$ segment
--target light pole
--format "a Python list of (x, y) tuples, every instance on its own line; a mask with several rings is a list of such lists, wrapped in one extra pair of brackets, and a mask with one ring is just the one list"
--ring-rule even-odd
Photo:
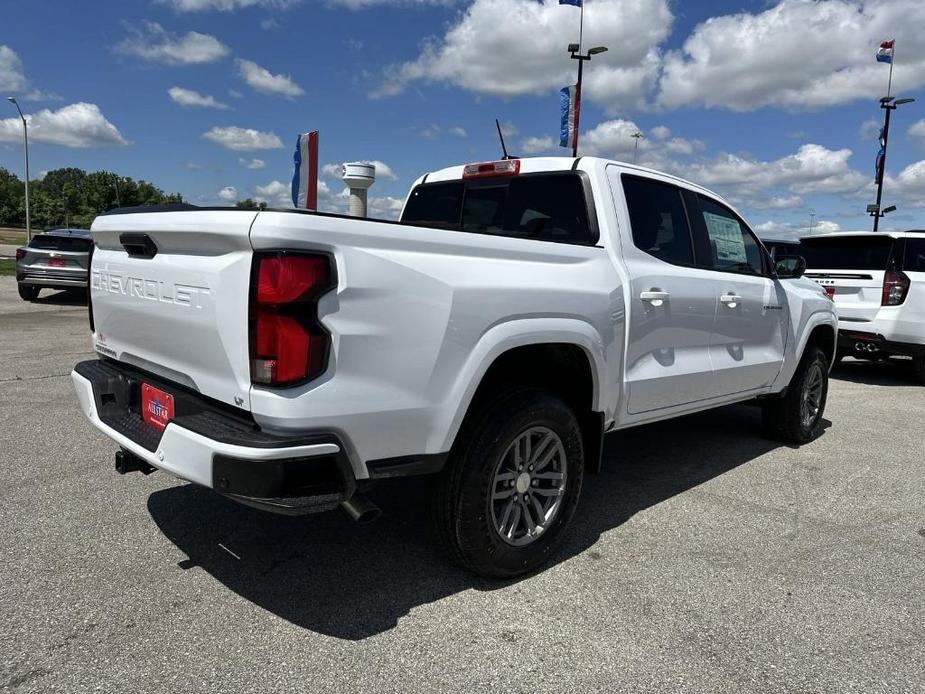
[(571, 58), (579, 61), (578, 68), (578, 74), (575, 93), (575, 139), (573, 147), (573, 157), (577, 157), (578, 147), (581, 95), (583, 70), (583, 63), (590, 60), (592, 56), (603, 53), (607, 51), (607, 47), (600, 46), (589, 49), (586, 54), (580, 54), (580, 44), (572, 44), (568, 45), (568, 51), (571, 55)]
[(879, 228), (879, 220), (888, 212), (880, 210), (883, 188), (890, 121), (891, 112), (903, 104), (914, 102), (913, 98), (894, 99), (896, 98), (888, 96), (880, 99), (880, 107), (885, 111), (884, 124), (881, 134), (881, 153), (879, 158), (876, 183), (877, 187), (876, 203), (867, 207), (868, 213), (874, 218), (873, 231), (877, 232)]
[(11, 96), (6, 99), (11, 102), (16, 108), (22, 121), (23, 126), (24, 146), (25, 172), (25, 207), (26, 219), (27, 241), (31, 241), (31, 224), (29, 194), (29, 164), (28, 145), (27, 122), (15, 97)]
[(639, 140), (645, 137), (643, 133), (638, 130), (631, 135), (635, 140), (634, 145), (634, 152), (633, 163), (636, 164), (637, 160), (638, 148)]

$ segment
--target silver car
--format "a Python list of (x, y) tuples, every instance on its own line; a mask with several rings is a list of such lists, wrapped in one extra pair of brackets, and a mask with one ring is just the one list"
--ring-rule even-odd
[(35, 300), (42, 288), (61, 289), (79, 288), (84, 290), (88, 285), (88, 270), (92, 239), (88, 230), (78, 229), (55, 229), (34, 236), (30, 242), (16, 251), (16, 275), (20, 297), (27, 301)]

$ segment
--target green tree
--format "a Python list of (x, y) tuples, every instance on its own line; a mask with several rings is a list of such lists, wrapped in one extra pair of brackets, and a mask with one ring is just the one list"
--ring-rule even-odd
[[(135, 206), (183, 202), (180, 193), (168, 194), (147, 181), (123, 177), (108, 171), (99, 171), (88, 173), (81, 169), (69, 167), (51, 171), (41, 180), (30, 181), (30, 209), (33, 228), (40, 229), (61, 226), (88, 227), (98, 214), (118, 206)], [(0, 167), (0, 226), (25, 226), (24, 185), (14, 174)]]
[(251, 198), (246, 198), (246, 199), (237, 201), (235, 204), (235, 208), (250, 209), (254, 209), (265, 210), (267, 207), (267, 203), (264, 201), (259, 202), (259, 203)]

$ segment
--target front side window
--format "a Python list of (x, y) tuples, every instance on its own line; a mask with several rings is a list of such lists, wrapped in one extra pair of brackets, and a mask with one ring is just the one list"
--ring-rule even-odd
[(691, 237), (681, 191), (674, 186), (653, 180), (623, 175), (622, 182), (630, 219), (634, 245), (646, 253), (669, 263), (683, 265), (693, 265), (693, 251)]
[(721, 271), (759, 275), (763, 274), (763, 265), (761, 249), (758, 241), (732, 212), (708, 198), (698, 196), (700, 210), (709, 246), (708, 255), (703, 264), (708, 268)]

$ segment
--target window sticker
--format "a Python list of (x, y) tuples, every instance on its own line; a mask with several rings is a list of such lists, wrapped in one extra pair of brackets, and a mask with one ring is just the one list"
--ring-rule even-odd
[(713, 214), (705, 211), (703, 214), (709, 235), (715, 246), (716, 260), (731, 264), (748, 262), (745, 245), (740, 226), (737, 220), (724, 216)]

